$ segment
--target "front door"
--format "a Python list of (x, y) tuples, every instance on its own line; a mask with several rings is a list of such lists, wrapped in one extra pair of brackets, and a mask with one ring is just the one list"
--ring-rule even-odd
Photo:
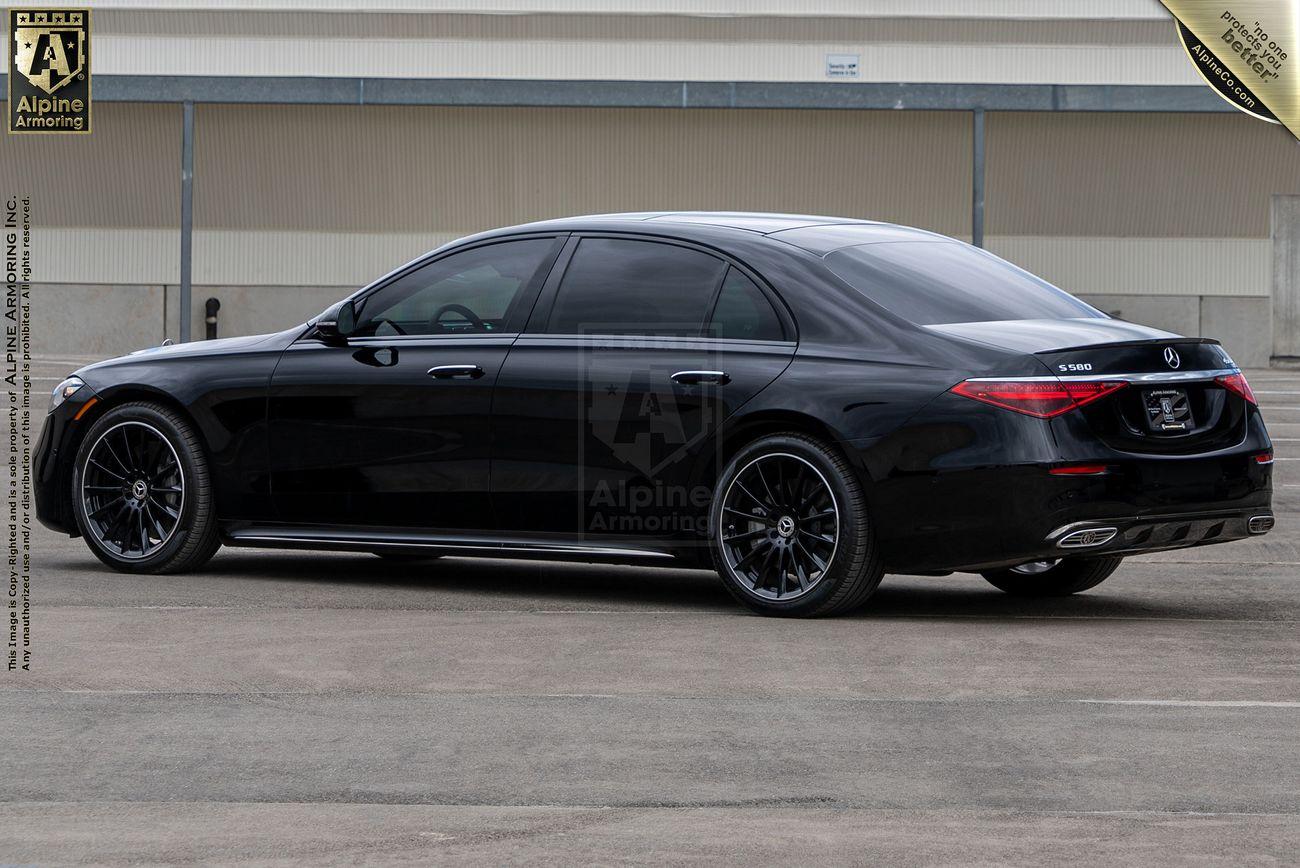
[(286, 350), (273, 376), (270, 395), (271, 486), (278, 519), (291, 523), (489, 531), (493, 527), (489, 490), (489, 447), (493, 388), (503, 364), (560, 244), (556, 237), (514, 240), (462, 249), (417, 266), (357, 300), (357, 325), (346, 343), (330, 343), (310, 333)]

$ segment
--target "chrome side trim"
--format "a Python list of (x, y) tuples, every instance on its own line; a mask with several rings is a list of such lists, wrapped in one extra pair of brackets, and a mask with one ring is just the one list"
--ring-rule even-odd
[(399, 534), (309, 532), (302, 529), (282, 533), (268, 528), (250, 528), (230, 531), (225, 535), (233, 544), (247, 543), (282, 544), (296, 546), (344, 546), (366, 550), (377, 548), (421, 548), (489, 553), (494, 552), (589, 555), (611, 557), (654, 558), (672, 558), (671, 553), (630, 547), (626, 548), (573, 541), (550, 543), (519, 540), (429, 536), (403, 536)]
[(1037, 376), (1023, 377), (1017, 376), (968, 378), (968, 382), (1003, 382), (1011, 380), (1018, 382), (1080, 382), (1123, 381), (1131, 383), (1155, 383), (1208, 380), (1240, 373), (1239, 368), (1226, 368), (1214, 370), (1100, 374), (1085, 375)]

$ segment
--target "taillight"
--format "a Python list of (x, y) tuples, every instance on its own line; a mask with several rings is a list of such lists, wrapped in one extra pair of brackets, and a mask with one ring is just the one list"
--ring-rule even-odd
[(1215, 382), (1253, 404), (1258, 403), (1249, 384), (1243, 374), (1239, 372), (1233, 374), (1216, 377)]
[(1270, 451), (1255, 454), (1253, 457), (1256, 463), (1260, 465), (1270, 465), (1274, 463), (1274, 453)]
[(1126, 386), (1126, 381), (1083, 381), (1011, 380), (1000, 381), (966, 380), (952, 387), (951, 391), (972, 399), (1039, 418), (1051, 418), (1095, 401)]

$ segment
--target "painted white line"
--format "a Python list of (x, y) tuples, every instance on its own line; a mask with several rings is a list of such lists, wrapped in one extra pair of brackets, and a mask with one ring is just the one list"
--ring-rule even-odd
[(1265, 390), (1254, 390), (1256, 395), (1300, 395), (1300, 391), (1287, 391)]
[[(1045, 621), (1194, 623), (1213, 624), (1294, 625), (1300, 622), (1289, 618), (1231, 618), (1088, 614), (1084, 615), (1056, 614), (975, 614), (969, 613), (937, 614), (922, 612), (873, 613), (869, 620), (975, 621)], [(355, 609), (366, 613), (419, 612), (429, 615), (513, 615), (536, 616), (562, 615), (579, 616), (638, 616), (648, 615), (667, 616), (745, 618), (751, 615), (718, 609), (690, 611), (666, 610), (544, 610), (527, 608), (420, 610), (381, 608)], [(236, 606), (100, 606), (81, 603), (44, 603), (46, 608), (107, 612), (154, 610), (274, 613), (328, 611), (320, 609), (305, 609), (290, 607)], [(1255, 566), (1297, 566), (1296, 562), (1190, 561), (1159, 560), (1143, 562), (1150, 566), (1169, 564)], [(7, 689), (0, 682), (0, 693)]]
[(1096, 699), (1081, 699), (1074, 702), (1093, 704), (1188, 707), (1237, 707), (1300, 708), (1300, 701), (1215, 700), (1118, 700)]

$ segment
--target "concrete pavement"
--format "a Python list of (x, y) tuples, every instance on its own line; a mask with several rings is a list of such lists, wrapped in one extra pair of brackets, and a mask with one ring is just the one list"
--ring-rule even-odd
[(200, 575), (132, 577), (105, 571), (81, 544), (41, 531), (35, 557), (35, 673), (0, 677), (0, 863), (506, 864), (543, 862), (658, 863), (1291, 863), (1300, 844), (1300, 374), (1265, 370), (1250, 374), (1277, 442), (1277, 529), (1264, 539), (1131, 559), (1106, 583), (1078, 597), (1041, 602), (1010, 599), (976, 577), (888, 578), (866, 609), (848, 618), (804, 623), (763, 619), (739, 611), (709, 572), (457, 559), (400, 567), (366, 556), (223, 550)]

